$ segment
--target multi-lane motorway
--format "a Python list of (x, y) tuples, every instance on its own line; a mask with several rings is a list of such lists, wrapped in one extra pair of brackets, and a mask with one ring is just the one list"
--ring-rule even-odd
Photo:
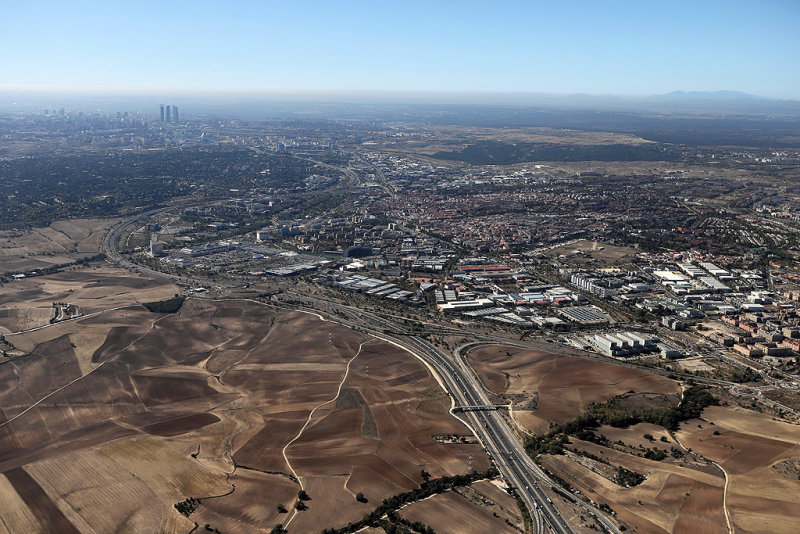
[[(500, 472), (515, 489), (517, 494), (531, 513), (534, 534), (545, 533), (544, 522), (550, 531), (559, 534), (572, 533), (571, 528), (541, 487), (554, 485), (552, 481), (527, 455), (521, 443), (513, 433), (499, 412), (491, 409), (478, 411), (467, 411), (457, 414), (473, 431), (482, 442)], [(441, 379), (453, 400), (454, 407), (491, 405), (484, 390), (462, 360), (446, 354), (425, 340), (406, 331), (394, 322), (364, 310), (288, 291), (287, 296), (301, 303), (311, 310), (328, 315), (335, 313), (338, 321), (348, 326), (360, 329), (387, 340), (406, 349), (429, 365)], [(109, 259), (127, 268), (148, 274), (186, 283), (203, 283), (203, 281), (156, 271), (133, 263), (122, 257), (117, 250), (116, 241), (125, 229), (147, 217), (171, 208), (162, 208), (145, 212), (120, 222), (110, 230), (103, 242), (104, 250)], [(577, 502), (591, 514), (598, 518), (609, 532), (618, 532), (615, 524), (601, 513), (582, 501)]]
[[(490, 410), (468, 411), (458, 414), (483, 443), (501, 473), (516, 490), (517, 494), (531, 513), (534, 533), (544, 532), (543, 522), (547, 524), (550, 531), (561, 534), (573, 532), (569, 525), (544, 491), (542, 486), (553, 486), (553, 482), (527, 455), (521, 443), (513, 433), (499, 412)], [(366, 311), (332, 302), (289, 292), (291, 297), (304, 303), (311, 309), (318, 312), (337, 312), (341, 323), (363, 330), (401, 346), (429, 364), (443, 380), (455, 406), (486, 406), (491, 405), (482, 386), (461, 360), (446, 354), (425, 340), (412, 334), (390, 320)], [(578, 499), (577, 504), (599, 520), (609, 532), (618, 532), (617, 526), (600, 512)], [(349, 315), (353, 320), (341, 319), (342, 315)]]
[[(175, 210), (176, 206), (171, 206), (145, 211), (124, 220), (113, 226), (105, 236), (102, 244), (103, 250), (108, 259), (121, 266), (131, 270), (157, 277), (166, 278), (176, 281), (187, 283), (197, 282), (197, 280), (187, 277), (175, 275), (154, 270), (132, 262), (124, 258), (117, 250), (117, 242), (123, 231), (136, 224), (159, 213)], [(209, 198), (203, 200), (185, 203), (180, 206), (183, 208), (204, 205), (219, 199)]]

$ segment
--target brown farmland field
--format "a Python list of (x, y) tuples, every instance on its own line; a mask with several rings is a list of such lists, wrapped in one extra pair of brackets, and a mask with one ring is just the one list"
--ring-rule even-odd
[[(608, 447), (571, 438), (570, 449), (588, 454), (592, 458), (599, 458), (607, 465), (623, 467), (644, 475), (646, 479), (639, 485), (627, 488), (618, 485), (589, 467), (590, 463), (572, 456), (542, 456), (542, 464), (595, 501), (609, 504), (621, 521), (640, 532), (693, 532), (728, 533), (725, 507), (734, 532), (796, 533), (796, 518), (800, 512), (800, 430), (798, 426), (741, 408), (712, 406), (705, 409), (701, 418), (683, 422), (673, 437), (655, 425), (638, 424), (625, 429), (602, 427), (596, 431), (613, 441)], [(685, 453), (681, 459), (649, 460), (641, 457), (641, 447), (668, 450), (679, 448)], [(642, 438), (643, 431), (654, 436), (653, 442)], [(667, 436), (669, 443), (660, 442), (661, 435)], [(620, 439), (625, 446), (616, 445)]]
[(728, 477), (727, 501), (730, 517), (735, 530), (745, 532), (797, 532), (796, 518), (800, 516), (800, 480), (780, 469), (781, 464), (800, 462), (800, 426), (774, 420), (768, 416), (741, 408), (713, 406), (703, 411), (702, 420), (691, 420), (682, 424), (677, 436), (683, 445), (719, 464)]
[(116, 223), (116, 219), (65, 219), (53, 222), (50, 226), (33, 228), (21, 231), (13, 230), (0, 231), (0, 273), (11, 272), (23, 272), (72, 262), (78, 259), (96, 255), (100, 250), (102, 240), (107, 230)]
[[(422, 468), (436, 477), (487, 469), (489, 460), (478, 444), (439, 444), (433, 436), (469, 433), (448, 411), (451, 402), (424, 365), (400, 348), (306, 313), (285, 312), (247, 301), (214, 302), (188, 299), (176, 315), (153, 314), (140, 307), (123, 307), (10, 337), (17, 348), (27, 354), (0, 365), (0, 498), (3, 529), (13, 532), (187, 532), (198, 522), (228, 532), (268, 532), (276, 523), (289, 523), (292, 532), (314, 532), (355, 521), (387, 497), (418, 486)], [(187, 519), (173, 505), (191, 497), (202, 501)], [(292, 509), (301, 487), (311, 496), (307, 510), (295, 513)], [(359, 491), (370, 500), (365, 504), (354, 500)], [(291, 511), (279, 514), (278, 504)]]
[[(674, 435), (658, 425), (641, 423), (625, 428), (602, 426), (594, 432), (610, 440), (604, 446), (571, 437), (567, 455), (542, 455), (542, 465), (593, 500), (611, 506), (620, 521), (637, 532), (656, 533), (674, 532), (727, 533), (729, 521), (735, 532), (796, 532), (796, 518), (800, 513), (800, 427), (741, 407), (711, 406), (703, 411), (702, 418), (684, 422)], [(550, 423), (561, 423), (577, 417), (585, 404), (623, 395), (625, 403), (648, 405), (662, 401), (677, 402), (680, 390), (677, 382), (643, 371), (538, 351), (517, 349), (506, 346), (483, 346), (470, 352), (467, 359), (482, 381), (492, 390), (513, 400), (515, 421), (534, 433), (546, 432)], [(630, 487), (621, 486), (610, 480), (618, 465), (645, 476), (641, 484)], [(660, 461), (643, 457), (647, 450), (667, 453)], [(561, 499), (553, 499), (557, 504), (564, 505)]]
[(514, 418), (523, 428), (534, 433), (547, 431), (550, 422), (559, 423), (565, 422), (580, 414), (584, 405), (591, 402), (600, 402), (631, 391), (675, 397), (675, 403), (680, 389), (677, 383), (664, 377), (635, 369), (543, 351), (500, 345), (480, 346), (468, 353), (467, 359), (485, 386), (500, 395), (513, 395), (519, 397), (515, 401)]
[(47, 275), (16, 280), (3, 285), (0, 291), (0, 335), (47, 325), (54, 314), (53, 302), (62, 302), (79, 306), (83, 314), (87, 315), (117, 307), (167, 299), (180, 291), (175, 285), (162, 280), (151, 280), (124, 270), (104, 265), (100, 267), (85, 267)]
[(466, 487), (458, 488), (406, 506), (399, 512), (402, 517), (413, 522), (417, 521), (430, 526), (439, 534), (480, 534), (488, 532), (503, 534), (512, 534), (520, 531), (525, 526), (516, 501), (492, 482), (483, 480)]
[[(722, 502), (724, 481), (719, 472), (708, 472), (698, 469), (688, 468), (665, 461), (658, 462), (572, 438), (574, 448), (601, 458), (613, 466), (621, 465), (628, 469), (646, 475), (646, 480), (639, 485), (628, 488), (619, 485), (598, 473), (565, 456), (543, 456), (542, 464), (598, 503), (607, 503), (617, 512), (619, 519), (640, 532), (726, 532)], [(686, 530), (690, 524), (695, 530)]]
[(513, 534), (517, 531), (500, 519), (492, 516), (490, 511), (483, 507), (474, 503), (459, 492), (450, 491), (410, 505), (400, 512), (401, 516), (413, 522), (419, 521), (432, 527), (436, 533), (447, 534), (481, 534), (489, 532), (500, 534)]

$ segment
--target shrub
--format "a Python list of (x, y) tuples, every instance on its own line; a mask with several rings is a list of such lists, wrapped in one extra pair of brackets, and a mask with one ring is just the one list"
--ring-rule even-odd
[(180, 310), (185, 299), (185, 297), (177, 295), (175, 297), (166, 300), (143, 303), (143, 306), (151, 312), (158, 313), (174, 313)]

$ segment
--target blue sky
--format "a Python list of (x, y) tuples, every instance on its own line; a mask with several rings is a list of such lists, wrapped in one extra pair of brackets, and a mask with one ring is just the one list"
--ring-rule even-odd
[(168, 90), (289, 92), (300, 91), (370, 91), (527, 92), (638, 95), (658, 94), (676, 90), (737, 90), (770, 97), (800, 99), (800, 0), (770, 1), (536, 1), (349, 1), (345, 0), (261, 2), (106, 1), (102, 2), (0, 0), (0, 88), (45, 87), (140, 92)]

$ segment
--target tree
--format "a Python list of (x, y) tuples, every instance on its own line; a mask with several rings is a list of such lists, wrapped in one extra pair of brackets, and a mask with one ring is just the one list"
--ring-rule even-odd
[(303, 501), (307, 501), (311, 499), (309, 495), (308, 495), (306, 491), (301, 489), (298, 493), (298, 498)]
[(420, 475), (423, 480), (423, 481), (428, 482), (431, 476), (426, 470), (422, 469), (420, 473)]
[(367, 503), (368, 501), (368, 499), (366, 498), (362, 492), (358, 492), (355, 497), (355, 499), (359, 502), (363, 503)]
[(285, 513), (289, 512), (283, 504), (278, 504), (277, 507), (278, 512), (282, 514)]
[(307, 508), (307, 506), (303, 500), (298, 499), (295, 506), (296, 510), (301, 511), (306, 510)]

